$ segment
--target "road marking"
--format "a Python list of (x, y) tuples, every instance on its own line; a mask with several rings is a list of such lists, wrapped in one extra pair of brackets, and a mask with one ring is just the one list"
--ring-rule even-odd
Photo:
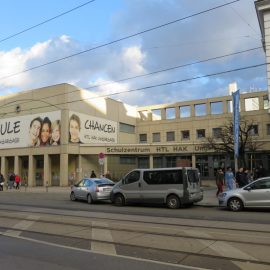
[[(115, 255), (116, 253), (115, 245), (110, 243), (103, 243), (96, 241), (92, 241), (91, 244), (91, 250), (107, 254)], [(111, 232), (109, 229), (104, 229), (92, 228), (92, 235), (91, 239), (94, 240), (104, 241), (109, 242), (114, 242), (112, 237)], [(108, 227), (108, 224), (103, 222), (95, 222), (95, 221), (91, 223), (93, 227), (97, 226)]]
[[(111, 254), (105, 254), (105, 255), (115, 257), (137, 261), (147, 262), (159, 265), (172, 266), (170, 267), (178, 268), (182, 270), (184, 269), (197, 270), (209, 270), (209, 268), (203, 268), (190, 266), (186, 265), (169, 263), (140, 258), (132, 257), (123, 255)], [(104, 255), (104, 253), (96, 251), (84, 249), (57, 244), (39, 240), (37, 240), (25, 237), (19, 236), (8, 236), (15, 238), (32, 242), (40, 244), (42, 244), (55, 247), (63, 248), (72, 250), (77, 251), (90, 253)]]
[(15, 236), (15, 237), (20, 235), (21, 234), (23, 230), (25, 230), (34, 224), (40, 217), (41, 216), (32, 215), (30, 215), (25, 218), (30, 219), (32, 220), (23, 220), (13, 226), (11, 230), (7, 230), (7, 231), (3, 233), (3, 235), (8, 236)]

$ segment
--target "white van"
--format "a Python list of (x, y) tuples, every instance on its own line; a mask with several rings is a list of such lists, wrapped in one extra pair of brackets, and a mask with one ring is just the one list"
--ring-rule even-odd
[(158, 203), (162, 203), (166, 204), (168, 208), (175, 209), (181, 206), (190, 204), (201, 201), (203, 198), (203, 192), (201, 188), (201, 183), (198, 169), (189, 167), (177, 167), (173, 168), (142, 169), (133, 170), (123, 177), (113, 188), (111, 195), (112, 202), (117, 205), (124, 205), (129, 202)]

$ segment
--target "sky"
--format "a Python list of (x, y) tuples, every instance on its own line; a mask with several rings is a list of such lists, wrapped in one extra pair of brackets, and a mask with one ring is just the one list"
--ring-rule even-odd
[[(88, 90), (98, 95), (110, 97), (135, 106), (169, 103), (228, 95), (228, 85), (234, 81), (242, 92), (267, 90), (267, 75), (265, 66), (225, 73), (213, 76), (208, 75), (266, 63), (265, 54), (261, 42), (261, 34), (253, 0), (240, 0), (232, 4), (202, 13), (201, 12), (234, 1), (231, 0), (96, 0), (55, 19), (17, 35), (22, 31), (81, 5), (89, 1), (77, 0), (61, 0), (33, 1), (10, 0), (1, 2), (0, 17), (0, 96), (62, 83), (69, 83)], [(84, 51), (88, 51), (49, 65), (43, 64)], [(149, 31), (145, 31), (164, 24), (168, 25)], [(210, 60), (225, 55), (231, 56)], [(250, 50), (244, 53), (234, 54), (246, 50)], [(45, 65), (39, 68), (34, 67)], [(178, 22), (166, 24), (174, 21)]]

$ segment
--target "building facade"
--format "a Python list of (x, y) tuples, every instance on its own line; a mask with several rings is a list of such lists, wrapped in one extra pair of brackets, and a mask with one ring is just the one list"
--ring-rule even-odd
[[(87, 91), (68, 84), (61, 84), (19, 93), (0, 98), (0, 140), (1, 172), (6, 179), (11, 171), (22, 176), (22, 182), (30, 186), (67, 186), (85, 176), (90, 176), (92, 169), (99, 175), (109, 171), (114, 180), (119, 179), (130, 170), (134, 168), (149, 168), (184, 166), (199, 167), (202, 178), (213, 179), (217, 168), (235, 164), (225, 153), (217, 153), (204, 146), (206, 137), (217, 134), (221, 126), (232, 119), (232, 96), (149, 106), (136, 108), (112, 99), (97, 97)], [(260, 142), (260, 149), (246, 154), (249, 166), (254, 167), (258, 164), (263, 164), (266, 169), (270, 169), (270, 117), (268, 111), (268, 92), (256, 92), (252, 93), (241, 94), (240, 105), (241, 116), (251, 120), (254, 125), (254, 140)]]

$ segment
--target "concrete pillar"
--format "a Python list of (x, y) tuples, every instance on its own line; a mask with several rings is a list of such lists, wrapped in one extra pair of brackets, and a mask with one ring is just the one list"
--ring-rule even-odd
[(211, 102), (207, 102), (206, 105), (206, 115), (211, 115)]
[(180, 110), (179, 106), (176, 106), (175, 109), (175, 119), (179, 119), (180, 117)]
[(223, 114), (228, 113), (227, 100), (223, 101), (222, 102), (222, 108)]
[(107, 173), (108, 169), (108, 158), (106, 155), (104, 158), (104, 168), (103, 166), (104, 170), (103, 174), (105, 175)]
[(60, 157), (60, 186), (68, 186), (68, 154), (64, 153), (66, 154), (61, 154)]
[(150, 155), (149, 158), (149, 164), (151, 170), (153, 167), (153, 155)]
[(78, 161), (76, 171), (76, 180), (79, 180), (83, 178), (82, 171), (82, 155), (78, 155), (78, 159), (77, 159)]
[(14, 156), (14, 171), (15, 175), (19, 175), (19, 156)]
[(1, 172), (6, 180), (7, 180), (8, 175), (7, 174), (7, 167), (6, 158), (7, 157), (3, 156), (1, 158)]
[(44, 154), (44, 181), (43, 185), (46, 186), (46, 182), (48, 182), (48, 185), (51, 186), (51, 167), (50, 156), (48, 154)]
[(191, 117), (195, 117), (195, 106), (193, 103), (191, 106), (190, 104), (191, 113)]
[(194, 167), (195, 169), (196, 165), (196, 158), (195, 154), (192, 154), (192, 167)]
[(166, 120), (166, 109), (164, 108), (162, 109), (161, 110), (161, 120)]
[(30, 186), (31, 187), (35, 185), (35, 162), (34, 157), (33, 155), (29, 155), (28, 171), (28, 186)]

